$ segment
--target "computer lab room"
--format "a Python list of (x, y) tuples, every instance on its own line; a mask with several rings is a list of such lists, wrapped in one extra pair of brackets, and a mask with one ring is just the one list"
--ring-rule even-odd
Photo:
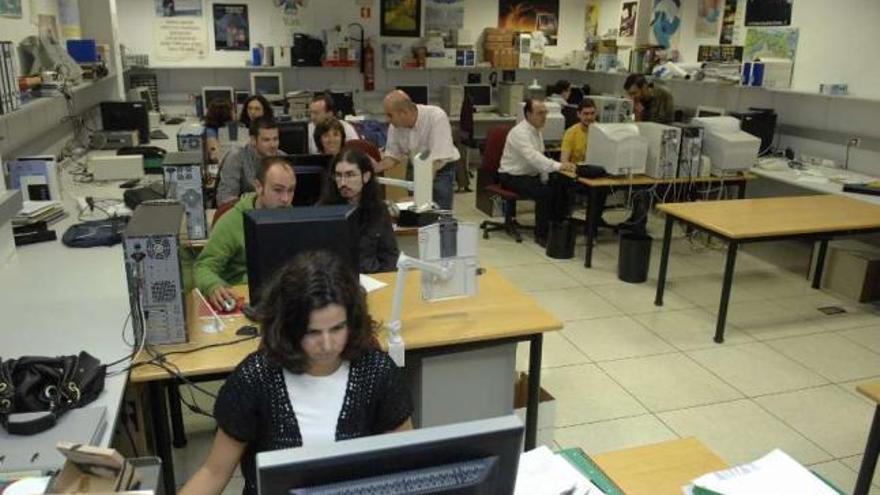
[(880, 2), (856, 0), (0, 0), (0, 493), (23, 494), (98, 493), (165, 494), (481, 494), (485, 495), (880, 494), (880, 204), (880, 67), (869, 54), (880, 38)]

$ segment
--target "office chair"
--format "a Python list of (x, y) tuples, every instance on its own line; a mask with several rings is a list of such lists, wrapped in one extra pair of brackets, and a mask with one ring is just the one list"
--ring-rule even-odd
[(572, 106), (562, 106), (561, 112), (564, 118), (566, 130), (575, 124), (579, 123), (579, 119), (577, 115), (577, 108)]
[(504, 222), (499, 222), (490, 220), (486, 220), (481, 223), (480, 227), (483, 232), (483, 238), (488, 240), (490, 232), (502, 230), (515, 239), (516, 243), (521, 243), (522, 239), (519, 229), (531, 229), (535, 227), (520, 225), (516, 220), (516, 202), (520, 199), (519, 195), (501, 186), (498, 175), (498, 171), (507, 136), (512, 126), (496, 126), (489, 130), (485, 143), (481, 173), (486, 174), (490, 180), (484, 190), (493, 195), (502, 199), (503, 203)]
[(356, 139), (354, 140), (350, 140), (345, 142), (343, 147), (357, 149), (371, 157), (374, 161), (378, 162), (382, 160), (381, 154), (377, 146), (370, 141), (363, 139)]
[(232, 209), (238, 202), (238, 198), (229, 200), (222, 204), (218, 205), (214, 213), (211, 223), (211, 227), (213, 228), (221, 217), (228, 211)]
[(469, 165), (469, 151), (472, 149), (480, 150), (478, 142), (474, 136), (474, 107), (467, 92), (465, 92), (463, 97), (462, 104), (460, 111), (459, 128), (459, 143), (464, 146), (464, 163), (460, 162), (456, 168), (456, 183), (459, 190), (470, 191), (470, 179), (471, 173)]

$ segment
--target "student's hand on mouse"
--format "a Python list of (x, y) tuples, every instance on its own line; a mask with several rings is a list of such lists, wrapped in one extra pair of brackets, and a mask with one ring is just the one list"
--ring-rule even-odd
[(560, 167), (560, 171), (566, 173), (570, 174), (574, 174), (576, 171), (576, 165), (572, 163), (568, 162), (563, 162)]
[(229, 287), (222, 286), (217, 288), (209, 295), (209, 301), (215, 310), (225, 311), (224, 306), (224, 301), (228, 299), (236, 299), (235, 294), (231, 291)]

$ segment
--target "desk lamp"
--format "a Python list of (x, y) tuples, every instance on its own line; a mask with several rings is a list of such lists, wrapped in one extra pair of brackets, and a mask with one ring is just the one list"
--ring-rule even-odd
[(421, 269), (421, 296), (423, 300), (430, 302), (473, 296), (477, 291), (477, 276), (483, 271), (478, 267), (477, 250), (478, 240), (477, 236), (478, 228), (474, 223), (459, 223), (451, 217), (442, 217), (438, 222), (419, 229), (418, 237), (419, 247), (419, 258), (413, 258), (401, 252), (397, 264), (398, 269), (392, 304), (391, 318), (387, 325), (388, 333), (389, 354), (399, 367), (404, 367), (405, 345), (401, 333), (402, 329), (401, 314), (406, 273), (413, 269)]

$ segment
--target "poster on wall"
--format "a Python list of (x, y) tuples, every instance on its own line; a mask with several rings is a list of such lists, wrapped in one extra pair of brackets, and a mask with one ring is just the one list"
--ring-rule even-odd
[(283, 21), (285, 26), (299, 26), (301, 23), (302, 12), (308, 4), (308, 0), (272, 0), (276, 7), (281, 11)]
[(244, 4), (213, 4), (213, 20), (215, 40), (214, 47), (216, 51), (248, 51), (250, 47), (249, 38), (248, 6)]
[(594, 38), (598, 36), (598, 29), (600, 9), (598, 4), (589, 4), (586, 6), (585, 25), (585, 33), (588, 38), (590, 37)]
[(722, 27), (720, 37), (720, 44), (733, 44), (736, 24), (738, 0), (725, 0), (724, 8), (724, 12), (722, 20)]
[(696, 8), (697, 12), (694, 32), (695, 38), (710, 38), (715, 39), (718, 35), (718, 30), (720, 22), (722, 18), (722, 0), (698, 0)]
[(0, 17), (13, 18), (22, 18), (22, 0), (0, 0)]
[(619, 38), (633, 38), (635, 34), (636, 19), (638, 8), (638, 1), (622, 2), (619, 29)]
[(546, 37), (548, 46), (557, 46), (558, 38), (559, 14), (559, 0), (499, 0), (498, 27), (512, 30), (523, 33), (530, 33), (536, 31), (542, 31)]
[(668, 49), (677, 47), (680, 36), (681, 18), (681, 0), (653, 0), (651, 16), (651, 38), (651, 44), (661, 46)]
[(792, 6), (792, 0), (747, 0), (745, 16), (745, 26), (787, 26), (791, 25)]
[(753, 61), (758, 58), (780, 58), (794, 61), (796, 52), (799, 35), (799, 28), (783, 27), (771, 27), (769, 28), (751, 28), (747, 30), (743, 54), (744, 61)]
[(421, 37), (421, 0), (380, 0), (380, 36), (407, 37)]
[(153, 54), (157, 60), (166, 61), (181, 61), (204, 58), (208, 52), (207, 29), (202, 7), (202, 0), (154, 0), (155, 7), (153, 27)]
[(461, 29), (464, 24), (464, 0), (426, 0), (425, 15), (426, 23), (426, 31), (440, 31), (447, 32), (453, 30)]
[(61, 28), (61, 33), (65, 39), (78, 39), (82, 37), (79, 13), (79, 8), (77, 0), (58, 0), (59, 17)]

